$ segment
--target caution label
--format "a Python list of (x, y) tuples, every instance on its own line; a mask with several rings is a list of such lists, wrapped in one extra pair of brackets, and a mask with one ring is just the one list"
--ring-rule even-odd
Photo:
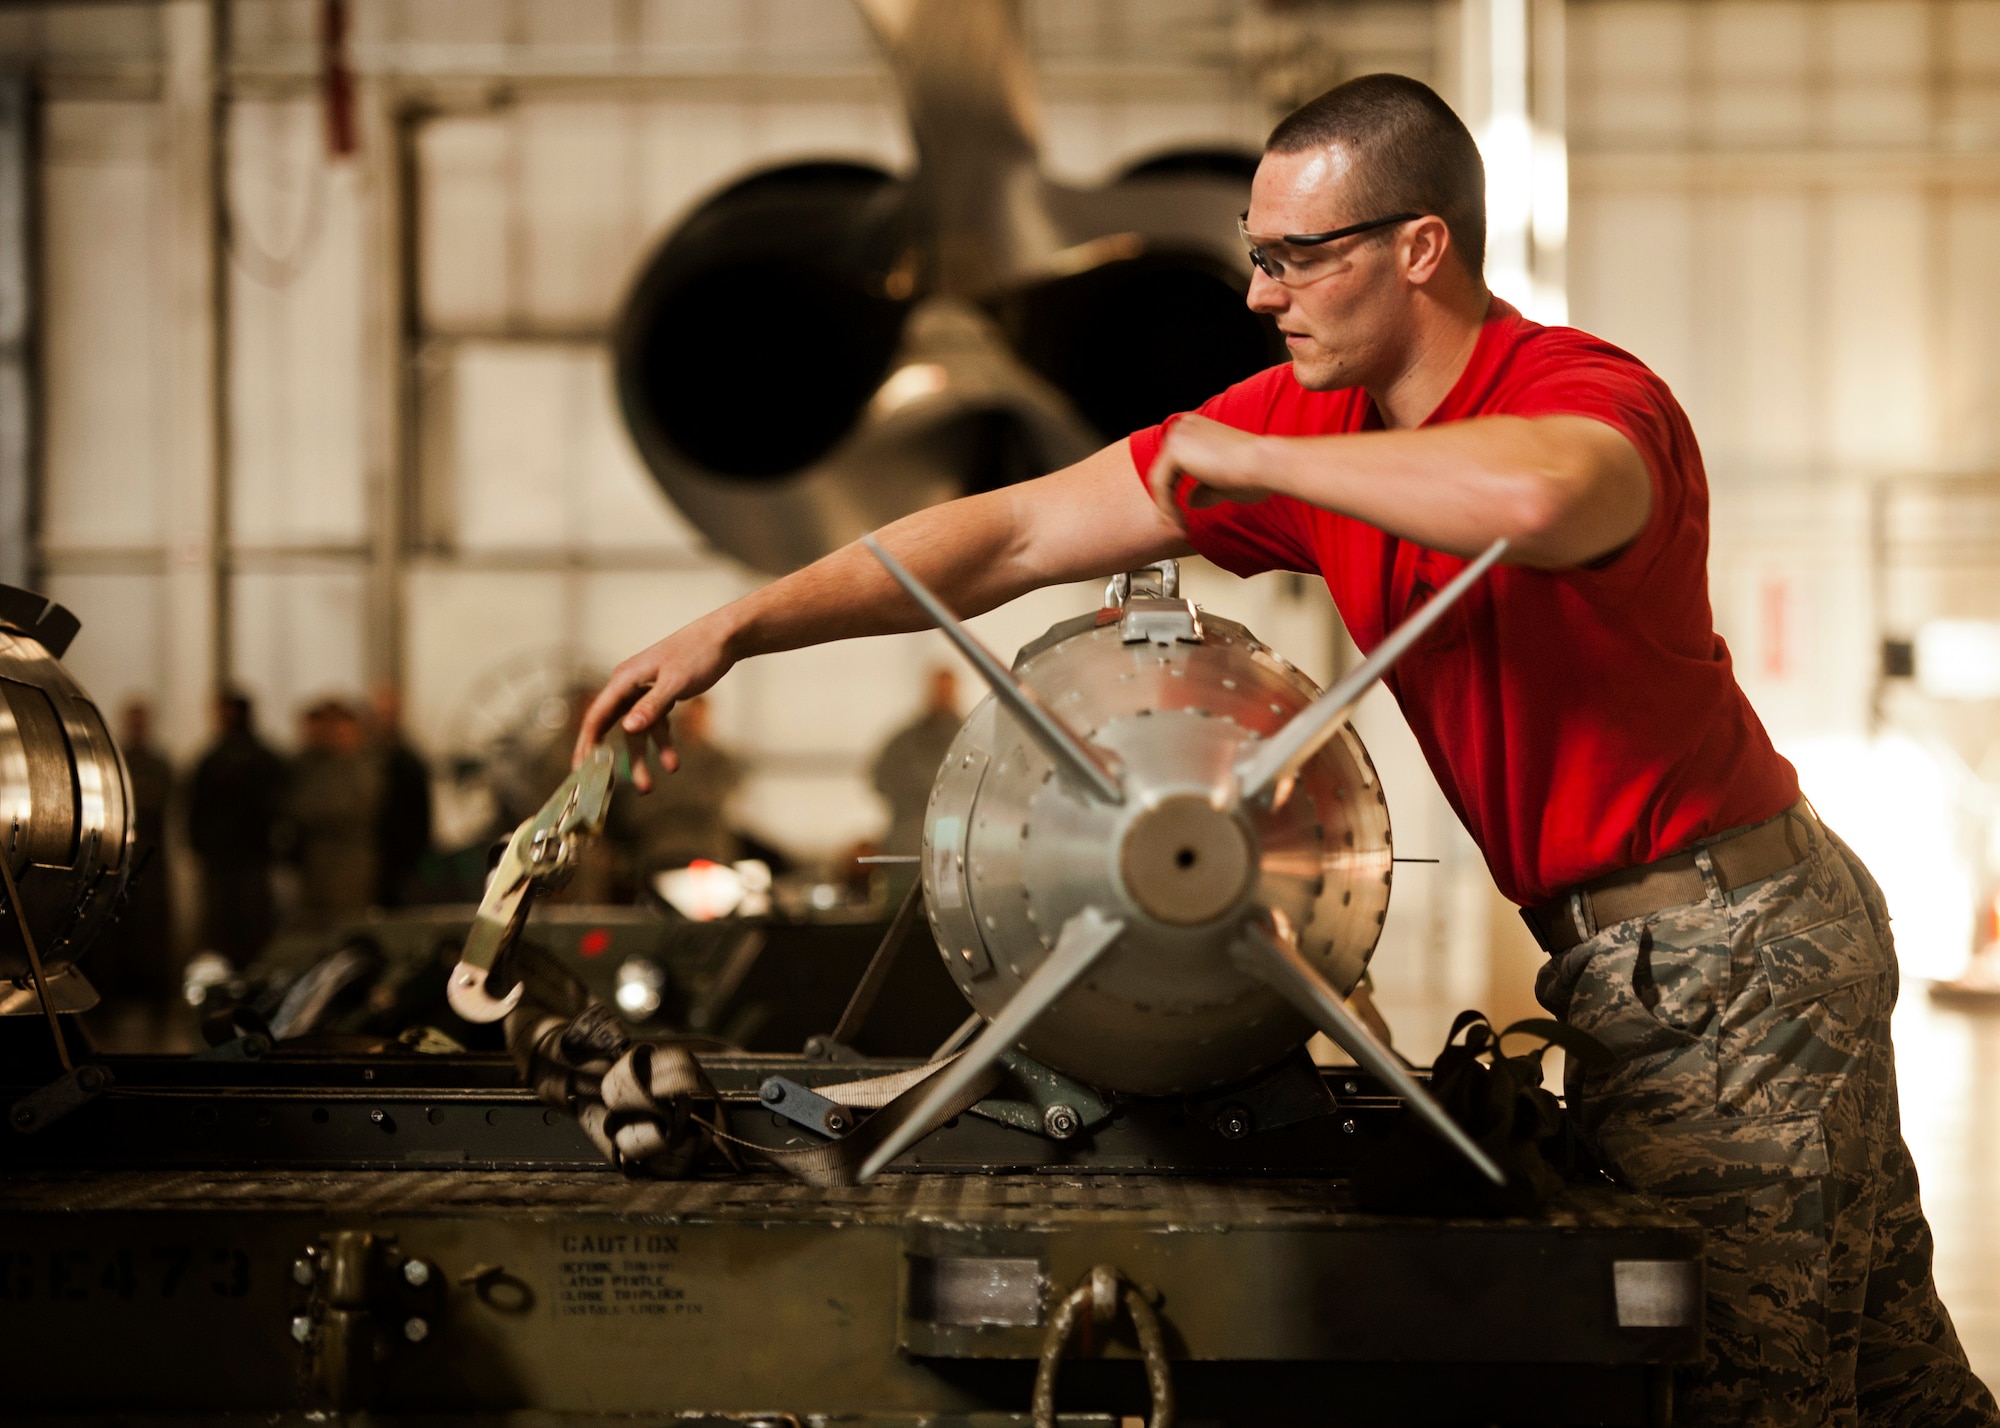
[(658, 1233), (564, 1233), (558, 1235), (558, 1281), (552, 1309), (559, 1316), (641, 1316), (658, 1317), (700, 1315), (704, 1308), (677, 1275), (678, 1235)]

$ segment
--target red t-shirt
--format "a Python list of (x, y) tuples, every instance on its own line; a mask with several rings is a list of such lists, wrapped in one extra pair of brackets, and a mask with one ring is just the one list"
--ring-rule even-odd
[[(1547, 571), (1504, 565), (1495, 568), (1402, 659), (1386, 679), (1447, 798), (1483, 852), (1500, 890), (1519, 903), (1536, 904), (1579, 882), (1681, 851), (1704, 836), (1773, 817), (1800, 798), (1795, 771), (1775, 750), (1735, 679), (1728, 650), (1714, 630), (1706, 580), (1708, 538), (1706, 477), (1692, 428), (1663, 381), (1630, 355), (1575, 329), (1541, 327), (1496, 298), (1466, 369), (1426, 425), (1492, 414), (1585, 416), (1608, 424), (1631, 440), (1651, 472), (1654, 501), (1643, 533), (1613, 558), (1594, 568)], [(1353, 639), (1368, 652), (1467, 563), (1293, 498), (1277, 495), (1257, 504), (1228, 504), (1183, 513), (1199, 553), (1240, 576), (1280, 569), (1323, 575)], [(1381, 419), (1364, 390), (1310, 391), (1297, 384), (1289, 364), (1262, 372), (1205, 403), (1202, 414), (1239, 429), (1275, 435), (1320, 435), (1381, 429)], [(1164, 440), (1167, 424), (1133, 433), (1130, 451), (1142, 481)]]

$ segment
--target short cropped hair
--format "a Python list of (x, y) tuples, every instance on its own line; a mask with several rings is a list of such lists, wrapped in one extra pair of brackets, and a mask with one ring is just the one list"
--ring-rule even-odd
[(1275, 127), (1265, 145), (1266, 152), (1289, 154), (1338, 145), (1353, 154), (1360, 207), (1347, 221), (1363, 221), (1404, 211), (1437, 216), (1444, 221), (1462, 261), (1474, 279), (1482, 277), (1486, 232), (1484, 165), (1473, 137), (1451, 107), (1429, 86), (1406, 76), (1385, 73), (1362, 76), (1336, 86), (1294, 110)]

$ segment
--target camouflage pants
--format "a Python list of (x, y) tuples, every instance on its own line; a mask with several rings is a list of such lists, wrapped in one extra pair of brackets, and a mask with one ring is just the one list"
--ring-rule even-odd
[(1707, 1355), (1676, 1381), (1683, 1422), (1722, 1425), (2000, 1425), (1993, 1395), (1973, 1376), (1931, 1278), (1932, 1242), (1900, 1124), (1889, 1026), (1899, 982), (1885, 903), (1872, 879), (1848, 848), (1801, 809), (1786, 814), (1810, 849), (1798, 865), (1725, 895), (1701, 855), (1709, 899), (1611, 926), (1545, 965), (1537, 990), (1545, 1006), (1614, 1051), (1613, 1065), (1586, 1075), (1572, 1062), (1569, 1104), (1610, 1163), (1634, 1184), (1702, 1223), (1707, 1231)]

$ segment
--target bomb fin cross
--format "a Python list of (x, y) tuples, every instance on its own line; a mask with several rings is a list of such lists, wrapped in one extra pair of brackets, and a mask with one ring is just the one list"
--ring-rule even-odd
[[(1259, 906), (1252, 891), (1259, 858), (1253, 824), (1269, 825), (1282, 814), (1299, 772), (1338, 734), (1361, 697), (1505, 554), (1506, 541), (1496, 541), (1388, 638), (1354, 672), (1314, 699), (1267, 738), (1245, 737), (1206, 795), (1195, 799), (1178, 788), (1149, 786), (1145, 768), (1075, 731), (975, 638), (936, 596), (869, 535), (864, 545), (985, 679), (997, 703), (1043, 755), (1068, 793), (1113, 819), (1117, 868), (1062, 923), (1047, 952), (970, 1046), (940, 1075), (925, 1100), (940, 1106), (1096, 979), (1129, 973), (1149, 956), (1140, 929), (1151, 923), (1162, 947), (1191, 945), (1190, 936), (1217, 950), (1211, 960), (1291, 1008), (1380, 1078), (1490, 1182), (1505, 1184), (1505, 1174), (1349, 1010), (1344, 995), (1300, 945), (1296, 930), (1280, 908)], [(1163, 835), (1168, 869), (1179, 859), (1188, 887), (1204, 891), (1213, 850), (1230, 851), (1240, 835), (1249, 873), (1195, 906), (1161, 891), (1184, 892), (1172, 873), (1147, 881)], [(865, 1181), (913, 1144), (930, 1123), (921, 1112), (875, 1149), (861, 1169)]]

